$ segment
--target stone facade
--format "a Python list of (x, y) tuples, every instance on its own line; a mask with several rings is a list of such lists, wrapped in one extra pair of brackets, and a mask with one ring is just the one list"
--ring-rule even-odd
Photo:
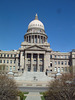
[(44, 73), (46, 76), (51, 77), (55, 76), (57, 73), (64, 74), (62, 73), (67, 73), (69, 72), (69, 68), (72, 67), (73, 69), (73, 73), (75, 73), (75, 50), (73, 50), (70, 52), (65, 53), (53, 51), (52, 50), (50, 47), (50, 45), (47, 41), (47, 37), (48, 38), (45, 32), (43, 23), (42, 22), (38, 20), (38, 17), (36, 13), (35, 20), (31, 21), (28, 27), (27, 33), (24, 36), (24, 42), (21, 43), (21, 48), (18, 49), (20, 50), (4, 51), (0, 50), (0, 65), (5, 65), (6, 67), (6, 73), (10, 72), (12, 69), (12, 71), (14, 75), (14, 77), (18, 76), (17, 77), (21, 76), (25, 73), (26, 74), (27, 72), (32, 73), (39, 73), (41, 75), (40, 73)]

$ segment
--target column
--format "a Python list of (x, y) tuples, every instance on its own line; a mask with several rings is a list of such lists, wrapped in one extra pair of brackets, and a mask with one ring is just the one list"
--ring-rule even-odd
[(34, 44), (35, 42), (35, 34), (34, 36)]
[(37, 71), (40, 72), (39, 63), (39, 54), (37, 54)]
[(26, 67), (27, 61), (27, 54), (25, 52), (25, 71), (27, 71), (27, 65)]
[(31, 72), (33, 72), (33, 53), (31, 53)]
[(38, 34), (37, 36), (37, 44), (38, 42)]
[(28, 37), (28, 43), (29, 41), (29, 35)]
[(41, 42), (41, 35), (40, 37), (40, 44)]

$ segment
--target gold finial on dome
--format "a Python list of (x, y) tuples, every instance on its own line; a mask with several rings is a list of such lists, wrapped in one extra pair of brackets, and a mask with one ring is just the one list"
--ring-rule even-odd
[(36, 12), (35, 19), (36, 20), (38, 20), (38, 16)]

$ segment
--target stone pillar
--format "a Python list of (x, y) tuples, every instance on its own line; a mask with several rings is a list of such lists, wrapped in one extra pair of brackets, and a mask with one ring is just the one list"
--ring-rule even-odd
[(31, 72), (33, 72), (33, 53), (31, 53)]
[(40, 37), (40, 44), (41, 42), (41, 35)]
[(40, 72), (39, 63), (39, 54), (37, 54), (37, 71)]
[(29, 41), (29, 35), (28, 37), (28, 43)]
[(38, 42), (38, 34), (37, 36), (37, 44)]
[(35, 42), (35, 34), (34, 36), (34, 44)]
[(25, 52), (25, 71), (27, 71), (27, 65), (26, 67), (27, 61), (27, 54)]

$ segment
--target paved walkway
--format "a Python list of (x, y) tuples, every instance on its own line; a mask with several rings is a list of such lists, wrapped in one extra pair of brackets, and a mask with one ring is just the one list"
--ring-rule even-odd
[(41, 100), (41, 96), (39, 92), (29, 92), (28, 96), (27, 94), (26, 100)]

